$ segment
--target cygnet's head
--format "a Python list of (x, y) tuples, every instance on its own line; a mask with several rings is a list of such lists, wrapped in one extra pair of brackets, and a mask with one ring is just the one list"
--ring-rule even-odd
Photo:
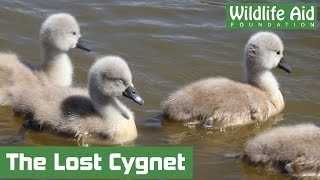
[(284, 49), (282, 41), (276, 34), (269, 32), (258, 32), (250, 37), (246, 45), (245, 50), (245, 60), (247, 70), (255, 71), (259, 71), (270, 70), (276, 67), (278, 67), (289, 73), (292, 71), (291, 67), (284, 61), (283, 56), (283, 51)]
[(64, 13), (57, 13), (59, 14), (54, 14), (48, 17), (42, 24), (40, 31), (40, 38), (42, 45), (62, 51), (66, 52), (67, 51), (72, 48), (76, 47), (87, 51), (91, 51), (91, 49), (85, 45), (83, 41), (81, 41), (80, 36), (81, 38), (80, 29), (80, 28), (77, 21), (76, 20), (72, 15)]
[(140, 105), (144, 104), (144, 101), (135, 88), (132, 82), (132, 75), (127, 63), (121, 57), (115, 56), (105, 56), (98, 59), (91, 68), (89, 72), (89, 92), (91, 97), (99, 95), (104, 96), (110, 97), (115, 96), (120, 96), (122, 95), (131, 99)]

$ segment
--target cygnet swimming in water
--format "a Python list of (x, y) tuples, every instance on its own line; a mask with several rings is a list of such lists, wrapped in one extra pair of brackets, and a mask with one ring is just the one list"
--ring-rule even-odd
[(52, 86), (38, 87), (30, 89), (19, 90), (13, 102), (13, 108), (16, 115), (24, 117), (26, 126), (41, 130), (45, 130), (53, 133), (60, 134), (70, 137), (75, 137), (80, 141), (94, 137), (99, 137), (111, 143), (116, 144), (122, 143), (133, 140), (137, 137), (137, 132), (133, 114), (124, 104), (119, 101), (118, 96), (125, 96), (133, 100), (141, 106), (144, 102), (133, 85), (131, 72), (126, 62), (121, 58), (117, 56), (106, 56), (97, 60), (91, 68), (89, 72), (89, 79), (88, 90), (77, 88)]
[(266, 168), (268, 170), (281, 172), (297, 176), (320, 176), (320, 128), (311, 124), (301, 124), (299, 125), (277, 127), (269, 130), (248, 141), (245, 147), (243, 160), (255, 166)]
[(71, 61), (67, 53), (70, 49), (76, 47), (90, 52), (90, 48), (79, 38), (81, 37), (79, 25), (76, 20), (72, 15), (64, 13), (60, 13), (58, 14), (54, 14), (48, 17), (43, 23), (40, 30), (41, 52), (41, 57), (42, 61), (40, 66), (37, 66), (25, 61), (19, 60), (16, 54), (10, 53), (0, 53), (0, 104), (6, 105), (10, 105), (13, 96), (11, 90), (23, 86), (48, 85), (69, 86), (72, 84), (73, 68)]
[(276, 67), (279, 67), (287, 72), (291, 72), (291, 67), (283, 60), (283, 44), (281, 40), (276, 34), (269, 32), (258, 32), (250, 37), (245, 47), (244, 53), (245, 69), (246, 79), (244, 83), (231, 80), (223, 77), (209, 78), (192, 83), (170, 94), (161, 104), (164, 119), (171, 121), (185, 122), (194, 121), (197, 123), (202, 123), (206, 126), (218, 128), (266, 121), (270, 117), (277, 114), (283, 110), (285, 104), (276, 79), (270, 70)]

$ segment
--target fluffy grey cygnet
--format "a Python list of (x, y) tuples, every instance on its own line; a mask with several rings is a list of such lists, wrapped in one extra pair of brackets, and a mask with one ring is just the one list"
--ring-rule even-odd
[(298, 176), (319, 176), (320, 162), (320, 128), (311, 124), (300, 124), (300, 125), (277, 127), (269, 130), (248, 141), (245, 147), (243, 160), (255, 166), (263, 167), (269, 170), (276, 171)]
[(67, 53), (69, 49), (77, 47), (78, 48), (90, 51), (90, 50), (80, 39), (81, 35), (79, 26), (75, 18), (69, 14), (60, 13), (49, 16), (43, 23), (40, 30), (41, 52), (41, 56), (42, 62), (40, 66), (33, 65), (29, 62), (19, 60), (16, 54), (10, 53), (0, 53), (0, 104), (11, 104), (13, 94), (12, 94), (11, 90), (23, 86), (47, 85), (70, 86), (72, 83), (73, 67), (70, 59)]
[(53, 133), (60, 134), (70, 137), (75, 137), (80, 141), (94, 137), (99, 137), (111, 143), (118, 144), (133, 140), (137, 137), (137, 132), (133, 114), (124, 104), (119, 101), (118, 96), (125, 96), (133, 100), (138, 104), (143, 105), (144, 101), (133, 86), (131, 72), (126, 62), (121, 58), (117, 56), (107, 56), (98, 59), (89, 71), (89, 78), (88, 91), (80, 88), (49, 86), (20, 90), (14, 99), (13, 104), (13, 108), (16, 115), (23, 116), (27, 125), (33, 128), (48, 131)]
[(218, 128), (252, 123), (265, 121), (270, 117), (277, 114), (283, 110), (285, 104), (276, 79), (270, 70), (276, 67), (279, 67), (289, 73), (291, 69), (283, 58), (283, 44), (281, 40), (276, 34), (269, 32), (258, 32), (250, 37), (245, 47), (244, 53), (246, 81), (245, 83), (234, 81), (223, 77), (209, 78), (192, 83), (170, 94), (161, 104), (164, 118), (173, 121), (180, 121), (184, 122), (191, 121), (202, 123), (206, 126), (214, 127)]

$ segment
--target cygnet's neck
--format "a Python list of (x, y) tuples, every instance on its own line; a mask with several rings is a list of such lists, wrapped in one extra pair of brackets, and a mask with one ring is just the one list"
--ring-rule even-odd
[(115, 97), (109, 97), (103, 96), (98, 93), (93, 88), (89, 90), (89, 94), (95, 109), (102, 117), (104, 121), (103, 122), (102, 126), (106, 125), (104, 130), (108, 135), (114, 143), (121, 144), (121, 143), (133, 140), (137, 137), (137, 131), (136, 126), (134, 120), (133, 113), (123, 104)]
[(277, 80), (270, 70), (262, 69), (264, 70), (253, 69), (249, 69), (246, 64), (245, 74), (246, 80), (246, 82), (249, 84), (258, 88), (263, 91), (267, 93), (267, 95), (270, 99), (275, 108), (275, 112), (271, 113), (272, 114), (280, 112), (284, 107), (284, 102), (283, 97), (279, 89), (279, 85)]
[(45, 45), (42, 45), (41, 50), (41, 56), (42, 60), (41, 69), (47, 76), (49, 81), (54, 85), (63, 86), (69, 86), (72, 84), (73, 68), (72, 63), (67, 53)]
[[(128, 120), (132, 120), (133, 116), (130, 110), (115, 97), (110, 97), (103, 95), (98, 91), (95, 90), (95, 88), (91, 88), (91, 90), (89, 86), (89, 94), (93, 105), (95, 109), (105, 120), (106, 121), (111, 124), (116, 124), (121, 119)], [(112, 122), (115, 121), (114, 123)]]

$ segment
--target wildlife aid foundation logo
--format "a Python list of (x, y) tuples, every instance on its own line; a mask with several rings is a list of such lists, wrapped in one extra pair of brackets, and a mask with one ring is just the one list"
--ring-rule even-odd
[(227, 3), (226, 10), (226, 28), (230, 30), (235, 29), (254, 29), (258, 30), (273, 29), (317, 29), (317, 3)]

